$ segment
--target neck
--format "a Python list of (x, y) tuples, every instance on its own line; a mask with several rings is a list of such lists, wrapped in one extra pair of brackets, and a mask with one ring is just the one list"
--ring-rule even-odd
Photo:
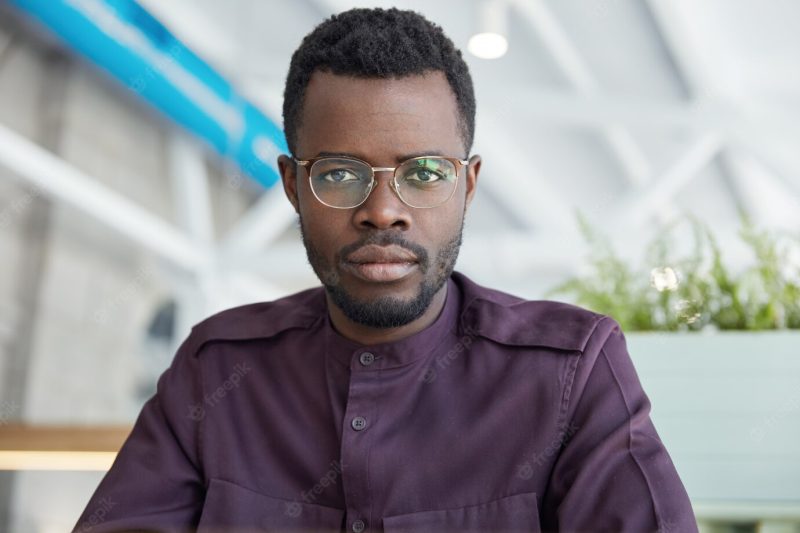
[(376, 328), (357, 323), (349, 319), (331, 300), (330, 296), (326, 294), (327, 306), (333, 326), (344, 337), (363, 345), (371, 345), (400, 340), (423, 330), (434, 322), (442, 310), (446, 299), (448, 283), (445, 283), (442, 287), (434, 296), (430, 304), (423, 314), (412, 322), (396, 328)]

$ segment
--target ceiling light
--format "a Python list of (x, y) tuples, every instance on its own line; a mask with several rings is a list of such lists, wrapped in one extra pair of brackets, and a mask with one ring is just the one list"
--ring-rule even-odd
[(508, 6), (506, 0), (483, 0), (479, 5), (477, 10), (478, 24), (477, 31), (468, 41), (468, 49), (474, 56), (484, 59), (495, 59), (504, 56), (508, 49), (508, 42), (506, 35)]
[(484, 59), (494, 59), (499, 58), (506, 54), (508, 47), (507, 39), (501, 34), (490, 32), (474, 34), (469, 40), (468, 44), (468, 48), (471, 53), (477, 57)]

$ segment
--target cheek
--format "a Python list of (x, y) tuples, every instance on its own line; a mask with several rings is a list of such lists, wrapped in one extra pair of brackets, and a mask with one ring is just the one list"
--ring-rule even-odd
[(300, 200), (300, 205), (306, 238), (311, 241), (316, 249), (325, 256), (333, 259), (335, 253), (346, 243), (340, 242), (348, 221), (345, 212), (328, 208), (319, 203), (309, 190), (308, 196)]
[(348, 241), (347, 237), (352, 217), (350, 210), (336, 209), (321, 204), (314, 195), (306, 178), (303, 183), (298, 183), (297, 193), (299, 206), (302, 216), (307, 239), (311, 241), (319, 252), (333, 261), (335, 254), (345, 245), (356, 239), (355, 235)]
[(453, 198), (446, 208), (443, 206), (426, 215), (429, 215), (418, 219), (417, 224), (420, 236), (427, 241), (427, 245), (436, 248), (431, 252), (437, 252), (450, 243), (460, 230), (463, 213), (463, 201), (456, 202)]

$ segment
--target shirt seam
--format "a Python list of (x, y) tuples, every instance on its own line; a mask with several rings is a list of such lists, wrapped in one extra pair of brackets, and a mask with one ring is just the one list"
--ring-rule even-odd
[(333, 510), (338, 511), (345, 511), (342, 509), (329, 505), (304, 501), (277, 496), (265, 493), (260, 490), (254, 489), (231, 479), (217, 476), (209, 477), (210, 482), (215, 480), (224, 483), (229, 484), (241, 489), (252, 493), (260, 497), (282, 501), (288, 503), (295, 503), (304, 506), (308, 506)]
[(637, 457), (632, 450), (632, 436), (631, 419), (632, 413), (620, 381), (608, 356), (605, 350), (605, 344), (601, 349), (601, 353), (605, 359), (616, 385), (625, 406), (627, 415), (628, 437), (628, 441), (627, 450), (629, 454), (638, 468), (641, 475), (647, 485), (648, 491), (653, 507), (655, 522), (660, 523), (661, 514), (657, 500), (654, 496), (653, 489), (649, 479)]
[(556, 425), (557, 432), (566, 428), (566, 417), (571, 399), (572, 387), (574, 383), (574, 379), (581, 354), (575, 354), (569, 361), (569, 365), (567, 369), (566, 383), (562, 394), (562, 398)]
[[(205, 458), (204, 451), (205, 440), (204, 436), (206, 427), (205, 422), (205, 416), (202, 416), (198, 422), (197, 438), (198, 440), (198, 463), (203, 473), (207, 490), (210, 485), (210, 478), (206, 469), (204, 458)], [(199, 357), (195, 357), (198, 365), (198, 389), (200, 393), (199, 404), (200, 402), (201, 409), (205, 409), (204, 401), (205, 397), (203, 363)], [(203, 347), (200, 347), (196, 355), (199, 355), (199, 351)]]
[(411, 515), (421, 513), (428, 513), (454, 511), (489, 505), (509, 498), (526, 495), (533, 495), (538, 497), (539, 493), (534, 490), (532, 491), (523, 491), (496, 497), (488, 501), (460, 506), (455, 506), (443, 508), (427, 509), (385, 516), (384, 518), (392, 518), (394, 517)]
[(566, 381), (562, 395), (562, 398), (556, 425), (556, 430), (566, 432), (568, 427), (566, 418), (569, 410), (569, 404), (572, 397), (572, 390), (574, 383), (574, 379), (577, 372), (577, 368), (581, 358), (585, 350), (585, 346), (595, 333), (605, 318), (604, 316), (594, 324), (594, 326), (587, 336), (587, 340), (584, 344), (584, 348), (580, 350), (571, 358), (567, 370)]

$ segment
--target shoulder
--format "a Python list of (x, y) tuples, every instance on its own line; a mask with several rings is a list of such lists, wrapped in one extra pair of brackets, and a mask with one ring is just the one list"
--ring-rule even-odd
[(298, 292), (272, 301), (252, 303), (227, 309), (209, 316), (192, 327), (189, 337), (185, 341), (189, 352), (196, 354), (204, 344), (214, 341), (239, 341), (277, 336), (284, 331), (297, 328), (304, 329), (312, 327), (325, 314), (323, 286), (319, 286)]
[(453, 272), (453, 278), (462, 290), (462, 305), (460, 321), (460, 329), (502, 344), (516, 346), (539, 346), (574, 352), (584, 352), (599, 339), (603, 340), (619, 329), (619, 325), (610, 317), (573, 304), (551, 300), (531, 300), (477, 284), (462, 273)]

